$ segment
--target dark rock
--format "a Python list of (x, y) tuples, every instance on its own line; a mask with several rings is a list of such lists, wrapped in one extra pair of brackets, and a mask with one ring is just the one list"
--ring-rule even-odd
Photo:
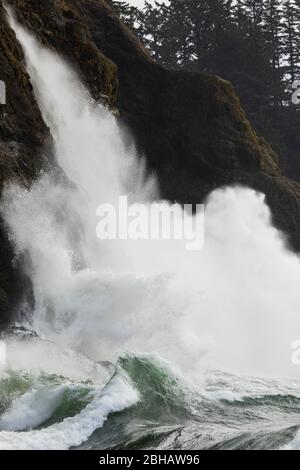
[[(49, 134), (32, 93), (32, 86), (25, 68), (22, 49), (16, 40), (15, 34), (8, 25), (2, 4), (0, 5), (0, 79), (6, 83), (7, 91), (7, 105), (0, 105), (0, 193), (4, 184), (15, 180), (29, 185), (38, 174), (43, 164), (44, 155), (49, 143)], [(20, 311), (20, 305), (24, 305), (31, 297), (29, 280), (21, 268), (22, 262), (15, 257), (13, 246), (10, 242), (2, 220), (0, 220), (0, 328)]]
[(62, 54), (67, 58), (72, 61), (82, 78), (88, 85), (95, 99), (103, 101), (112, 107), (117, 97), (117, 67), (109, 58), (104, 56), (101, 50), (95, 44), (90, 35), (90, 32), (86, 24), (82, 21), (78, 11), (73, 5), (73, 2), (66, 2), (63, 0), (43, 0), (43, 2), (38, 2), (35, 0), (15, 0), (7, 3), (14, 5), (14, 11), (19, 21), (26, 24), (39, 38), (42, 43), (48, 47)]
[(29, 341), (33, 339), (37, 339), (39, 338), (38, 334), (34, 331), (23, 326), (13, 324), (6, 328), (4, 332), (0, 335), (1, 340), (8, 340), (12, 339), (14, 340)]

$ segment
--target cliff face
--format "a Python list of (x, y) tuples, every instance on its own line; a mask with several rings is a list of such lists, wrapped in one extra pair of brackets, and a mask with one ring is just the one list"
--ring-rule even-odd
[[(140, 152), (146, 156), (149, 166), (157, 172), (163, 197), (182, 202), (200, 202), (213, 189), (224, 184), (243, 183), (265, 192), (277, 226), (287, 232), (294, 247), (300, 249), (300, 186), (282, 175), (277, 156), (266, 142), (255, 134), (242, 109), (231, 84), (215, 77), (182, 71), (170, 71), (155, 63), (126, 27), (120, 21), (104, 0), (6, 0), (14, 9), (19, 21), (25, 25), (48, 47), (60, 53), (71, 61), (96, 100), (101, 100), (112, 109), (118, 109), (120, 119), (132, 132)], [(0, 8), (0, 78), (8, 84), (8, 104), (0, 110), (0, 184), (15, 177), (31, 182), (43, 164), (43, 153), (49, 141), (48, 131), (43, 123), (32, 93), (31, 85), (24, 67), (22, 51), (6, 21), (2, 5)], [(12, 252), (2, 228), (0, 250), (0, 300), (5, 298), (6, 306), (12, 305), (12, 293), (19, 292), (12, 281), (16, 273), (11, 267)], [(3, 305), (0, 310), (0, 317), (4, 310)], [(2, 274), (7, 280), (2, 283)]]
[[(44, 124), (32, 93), (32, 87), (28, 76), (23, 64), (23, 55), (21, 47), (16, 41), (14, 33), (8, 26), (3, 7), (0, 3), (0, 79), (6, 83), (7, 93), (7, 105), (0, 105), (0, 192), (6, 182), (16, 179), (28, 185), (39, 173), (49, 141), (48, 130)], [(27, 281), (18, 261), (15, 256), (2, 221), (0, 219), (0, 326), (18, 310), (20, 305), (23, 301), (23, 297), (27, 292)]]
[[(152, 61), (145, 50), (122, 24), (105, 2), (101, 0), (48, 0), (41, 2), (30, 0), (10, 0), (10, 4), (15, 6), (20, 21), (25, 24), (40, 38), (43, 43), (69, 58), (80, 72), (95, 98), (106, 96), (108, 104), (116, 104), (122, 119), (133, 132), (141, 151), (145, 153), (150, 164), (168, 178), (170, 169), (176, 171), (191, 171), (204, 179), (215, 179), (218, 174), (228, 170), (265, 171), (273, 175), (280, 175), (277, 158), (268, 144), (256, 136), (243, 111), (231, 85), (220, 78), (190, 73), (167, 70)], [(116, 94), (118, 76), (119, 88)]]
[(15, 35), (8, 25), (6, 20), (6, 16), (2, 5), (0, 3), (0, 78), (5, 82), (7, 90), (7, 104), (1, 106), (0, 119), (0, 184), (2, 185), (5, 180), (16, 175), (25, 179), (30, 178), (31, 180), (37, 169), (35, 155), (42, 150), (47, 139), (48, 133), (46, 127), (43, 122), (32, 92), (32, 87), (28, 75), (24, 66), (24, 61), (22, 49), (15, 39)]
[(68, 58), (76, 67), (83, 79), (88, 85), (95, 99), (106, 101), (108, 105), (112, 106), (116, 100), (117, 92), (117, 67), (109, 58), (104, 56), (101, 50), (94, 44), (87, 26), (80, 18), (78, 10), (74, 8), (73, 1), (67, 2), (60, 0), (44, 0), (40, 3), (35, 0), (17, 0), (6, 3), (13, 5), (15, 14), (22, 23), (26, 24), (29, 29), (34, 31), (35, 35), (40, 39), (42, 43)]

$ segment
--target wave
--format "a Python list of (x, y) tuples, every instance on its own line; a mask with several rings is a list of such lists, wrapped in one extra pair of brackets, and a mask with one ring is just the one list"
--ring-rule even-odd
[(4, 374), (0, 380), (0, 394), (6, 397), (6, 402), (2, 406), (0, 416), (0, 449), (51, 450), (76, 448), (85, 449), (260, 449), (299, 448), (299, 421), (298, 414), (300, 403), (299, 385), (292, 381), (288, 386), (279, 381), (237, 376), (220, 372), (203, 372), (202, 385), (195, 388), (169, 363), (154, 355), (128, 354), (119, 357), (114, 374), (105, 386), (100, 386), (98, 382), (86, 381), (78, 382), (62, 376), (11, 371)]
[(293, 439), (299, 427), (299, 407), (300, 403), (299, 384), (293, 381), (289, 383), (275, 380), (251, 377), (242, 377), (222, 372), (203, 372), (202, 385), (196, 389), (183, 379), (181, 375), (176, 375), (166, 362), (161, 362), (159, 358), (148, 355), (125, 355), (119, 361), (140, 394), (140, 400), (133, 409), (125, 410), (117, 415), (111, 415), (104, 427), (96, 431), (86, 443), (79, 447), (83, 449), (163, 449), (167, 450), (178, 449), (278, 449), (287, 444)]
[(58, 406), (61, 401), (66, 390), (66, 386), (63, 385), (52, 389), (33, 390), (14, 400), (8, 410), (0, 417), (0, 430), (15, 431), (24, 431), (22, 430), (33, 428), (44, 422), (51, 417), (54, 411)]
[[(154, 179), (146, 177), (134, 150), (126, 145), (116, 119), (103, 107), (93, 102), (76, 75), (55, 53), (46, 50), (10, 18), (10, 22), (23, 46), (27, 66), (40, 109), (53, 137), (56, 161), (61, 171), (43, 174), (30, 189), (13, 184), (5, 188), (2, 214), (18, 253), (27, 253), (35, 303), (31, 326), (46, 342), (35, 338), (24, 344), (8, 344), (8, 373), (0, 381), (0, 392), (5, 397), (0, 406), (0, 449), (139, 448), (183, 449), (224, 448), (278, 448), (297, 445), (299, 424), (299, 385), (217, 372), (207, 374), (202, 368), (204, 356), (208, 367), (227, 368), (268, 375), (296, 373), (289, 354), (296, 330), (300, 330), (299, 307), (299, 258), (287, 251), (283, 237), (272, 225), (270, 212), (262, 195), (244, 187), (219, 189), (209, 196), (206, 205), (206, 239), (204, 251), (188, 255), (176, 245), (163, 243), (124, 245), (123, 241), (102, 243), (95, 239), (96, 210), (100, 203), (116, 203), (121, 195), (126, 194), (135, 202), (150, 204), (153, 198), (159, 199)], [(190, 373), (188, 380), (157, 356), (128, 354), (121, 357), (114, 372), (100, 365), (96, 360), (104, 359), (115, 361), (124, 350), (135, 351), (156, 351)]]
[[(139, 398), (138, 394), (132, 386), (127, 376), (120, 369), (103, 389), (104, 390), (95, 389), (91, 401), (79, 413), (74, 416), (65, 418), (60, 422), (50, 425), (41, 429), (36, 429), (25, 432), (18, 432), (4, 431), (0, 432), (0, 450), (65, 450), (71, 447), (80, 445), (88, 439), (95, 430), (101, 428), (110, 413), (121, 411), (135, 404)], [(15, 425), (21, 409), (26, 418), (23, 423), (26, 427), (30, 424), (37, 424), (42, 418), (46, 419), (61, 402), (61, 397), (54, 400), (52, 410), (49, 407), (49, 389), (46, 393), (40, 394), (40, 408), (36, 411), (35, 415), (31, 414), (32, 403), (35, 399), (34, 394), (27, 394), (19, 400), (12, 403), (12, 408), (2, 416), (6, 424)]]

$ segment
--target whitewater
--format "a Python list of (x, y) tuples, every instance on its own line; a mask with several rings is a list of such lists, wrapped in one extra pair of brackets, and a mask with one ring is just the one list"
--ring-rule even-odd
[(11, 335), (6, 338), (7, 362), (0, 371), (0, 449), (103, 449), (126, 448), (197, 449), (300, 449), (300, 366), (293, 363), (293, 346), (300, 337), (300, 258), (288, 249), (284, 236), (272, 224), (272, 216), (263, 195), (245, 187), (226, 187), (214, 191), (205, 201), (205, 241), (203, 249), (197, 252), (187, 252), (184, 241), (134, 241), (122, 240), (100, 241), (96, 235), (98, 204), (116, 204), (120, 196), (126, 195), (131, 203), (150, 204), (161, 199), (155, 175), (150, 175), (142, 155), (137, 155), (133, 140), (106, 107), (92, 99), (77, 74), (63, 58), (45, 48), (10, 15), (10, 22), (24, 50), (27, 68), (42, 115), (52, 134), (55, 163), (52, 170), (44, 171), (30, 189), (14, 183), (5, 187), (1, 210), (17, 254), (24, 255), (26, 271), (32, 282), (34, 298), (33, 312), (25, 304), (16, 325), (33, 333), (26, 339)]

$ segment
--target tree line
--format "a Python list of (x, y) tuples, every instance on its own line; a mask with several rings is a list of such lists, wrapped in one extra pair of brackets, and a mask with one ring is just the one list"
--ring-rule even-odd
[(109, 0), (120, 16), (135, 33), (158, 62), (172, 68), (185, 68), (189, 70), (216, 74), (232, 82), (235, 87), (244, 107), (259, 133), (269, 141), (281, 156), (283, 165), (288, 173), (300, 179), (300, 116), (291, 100), (293, 83), (300, 78), (300, 0), (167, 0), (156, 1), (154, 6), (146, 1), (143, 9), (135, 8), (125, 1)]

